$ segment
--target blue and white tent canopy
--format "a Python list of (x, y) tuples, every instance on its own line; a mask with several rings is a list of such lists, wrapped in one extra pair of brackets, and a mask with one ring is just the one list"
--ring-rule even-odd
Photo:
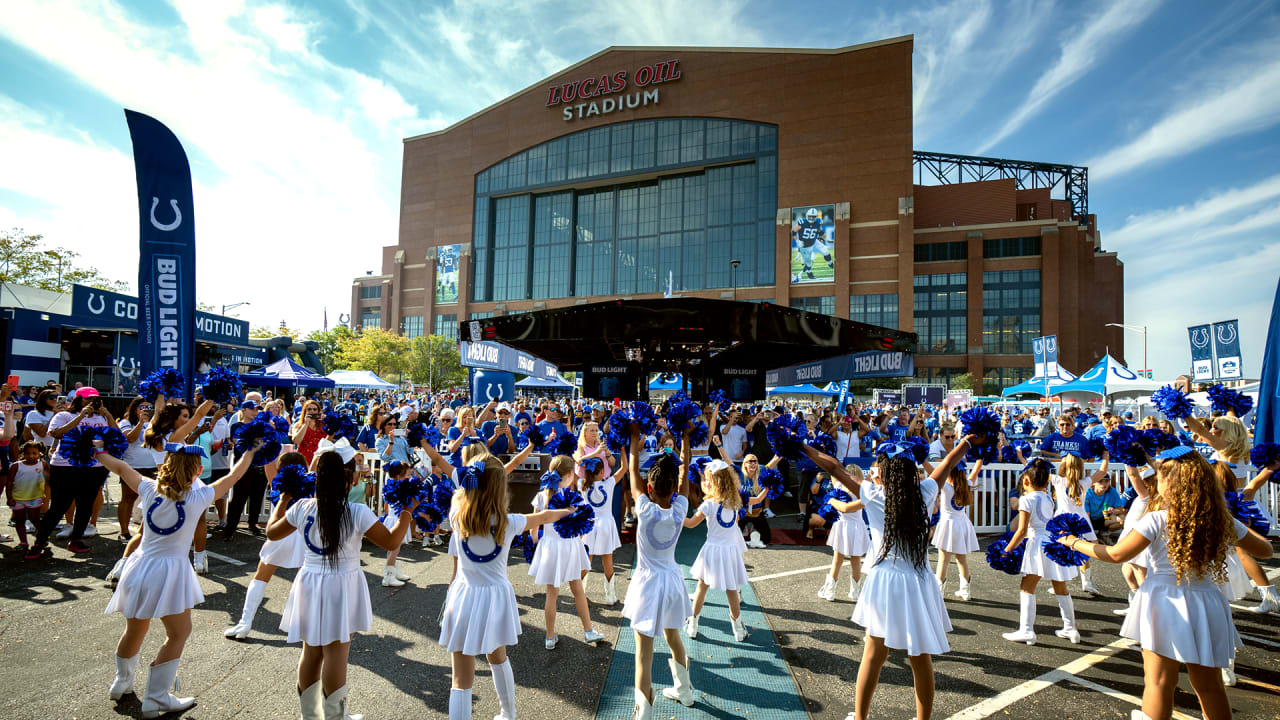
[(553, 377), (543, 378), (531, 376), (525, 378), (515, 383), (515, 386), (524, 389), (549, 389), (572, 390), (575, 386), (557, 375)]
[(335, 370), (324, 377), (334, 381), (336, 387), (345, 388), (382, 389), (391, 390), (396, 389), (397, 385), (384, 380), (371, 371), (365, 370)]
[(335, 382), (304, 367), (287, 358), (284, 358), (272, 364), (240, 375), (241, 381), (248, 386), (269, 387), (331, 388), (335, 386)]
[(1054, 394), (1068, 395), (1073, 394), (1092, 394), (1106, 396), (1126, 393), (1141, 394), (1150, 393), (1165, 384), (1141, 377), (1109, 355), (1105, 355), (1100, 361), (1074, 381), (1061, 386), (1053, 390)]
[[(1046, 396), (1046, 385), (1044, 376), (1037, 376), (1017, 385), (1004, 389), (1001, 394), (1003, 398), (1023, 394), (1032, 394), (1042, 397)], [(1075, 380), (1075, 375), (1055, 364), (1057, 374), (1048, 380), (1048, 395), (1056, 395), (1059, 388)]]
[(813, 395), (830, 397), (838, 395), (838, 391), (820, 388), (812, 384), (800, 384), (796, 385), (779, 386), (771, 388), (767, 388), (767, 395)]

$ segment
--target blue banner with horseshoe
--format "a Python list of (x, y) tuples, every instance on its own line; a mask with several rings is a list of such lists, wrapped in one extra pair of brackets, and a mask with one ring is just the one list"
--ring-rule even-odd
[(138, 277), (139, 303), (137, 315), (139, 355), (144, 375), (155, 370), (170, 368), (180, 371), (187, 381), (183, 396), (189, 400), (194, 372), (196, 319), (194, 214), (190, 168), (184, 149), (176, 137), (166, 126), (150, 116), (125, 109), (133, 148), (140, 214), (140, 253)]

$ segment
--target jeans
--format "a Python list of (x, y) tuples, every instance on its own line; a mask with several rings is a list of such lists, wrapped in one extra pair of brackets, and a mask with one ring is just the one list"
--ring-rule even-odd
[(41, 520), (37, 535), (36, 542), (40, 544), (46, 543), (51, 533), (72, 503), (76, 506), (71, 540), (81, 540), (86, 527), (92, 520), (93, 508), (98, 494), (104, 485), (109, 473), (105, 467), (77, 467), (53, 465), (50, 470), (50, 507)]
[(248, 506), (247, 524), (251, 529), (257, 525), (263, 504), (263, 500), (267, 485), (267, 480), (264, 469), (260, 467), (250, 467), (245, 474), (236, 484), (232, 492), (232, 496), (228, 506), (226, 522), (224, 533), (228, 535), (234, 533), (247, 502)]

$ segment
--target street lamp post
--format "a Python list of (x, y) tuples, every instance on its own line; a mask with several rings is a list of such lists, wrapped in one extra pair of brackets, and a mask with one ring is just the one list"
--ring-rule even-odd
[(1106, 327), (1119, 327), (1123, 329), (1142, 333), (1143, 337), (1143, 373), (1151, 372), (1148, 366), (1147, 347), (1147, 337), (1148, 331), (1147, 326), (1140, 326), (1117, 323), (1107, 323)]
[(58, 252), (51, 250), (46, 250), (45, 254), (56, 259), (58, 263), (57, 285), (60, 289), (62, 279), (63, 257)]
[(730, 261), (732, 272), (731, 270), (733, 293), (733, 299), (736, 303), (736, 272), (741, 262), (739, 259), (732, 259)]
[(248, 301), (244, 301), (246, 302), (241, 302), (229, 304), (223, 304), (221, 307), (221, 315), (225, 316), (227, 311), (230, 309), (234, 309), (241, 306), (249, 305), (252, 304)]

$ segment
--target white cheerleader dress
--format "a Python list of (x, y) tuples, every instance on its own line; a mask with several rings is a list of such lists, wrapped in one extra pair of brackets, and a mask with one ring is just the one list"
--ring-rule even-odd
[(698, 509), (706, 518), (707, 537), (691, 569), (691, 575), (715, 590), (737, 590), (747, 584), (747, 576), (743, 555), (746, 545), (737, 526), (738, 511), (727, 508), (717, 502), (705, 500)]
[(174, 501), (160, 494), (153, 479), (143, 478), (138, 486), (137, 507), (141, 509), (146, 527), (138, 550), (126, 559), (119, 582), (105, 610), (105, 614), (120, 612), (128, 619), (152, 619), (182, 613), (203, 602), (204, 597), (188, 555), (196, 528), (203, 528), (205, 512), (214, 499), (215, 489), (195, 479), (181, 501)]
[(372, 624), (371, 605), (367, 582), (360, 564), (361, 543), (365, 533), (378, 521), (371, 509), (362, 504), (348, 504), (351, 522), (340, 542), (335, 565), (331, 565), (322, 554), (322, 543), (316, 521), (316, 499), (310, 498), (298, 501), (286, 511), (285, 518), (301, 538), (304, 548), (304, 559), (292, 585), (281, 618), (280, 629), (286, 632), (288, 643), (302, 642), (310, 646), (321, 646), (336, 642), (349, 642), (353, 633), (370, 631)]
[[(861, 483), (861, 497), (868, 515), (872, 539), (869, 555), (870, 569), (865, 569), (862, 589), (851, 620), (864, 628), (869, 636), (881, 638), (887, 647), (906, 651), (909, 656), (942, 654), (949, 651), (949, 643), (945, 635), (953, 629), (940, 589), (927, 563), (918, 568), (899, 555), (896, 548), (882, 560), (878, 559), (882, 549), (885, 517), (885, 488), (868, 480)], [(925, 507), (929, 507), (937, 496), (938, 488), (934, 480), (927, 478), (918, 484)]]
[(612, 512), (614, 495), (618, 484), (617, 478), (609, 477), (604, 480), (593, 483), (590, 488), (581, 491), (595, 514), (593, 529), (581, 539), (586, 546), (589, 554), (597, 556), (610, 554), (621, 547), (620, 535)]
[(1019, 511), (1029, 513), (1029, 520), (1021, 570), (1022, 575), (1035, 575), (1050, 581), (1068, 581), (1077, 575), (1077, 568), (1059, 565), (1048, 558), (1044, 552), (1042, 544), (1049, 536), (1046, 530), (1047, 522), (1055, 515), (1053, 501), (1045, 491), (1034, 491), (1021, 496), (1019, 503)]
[[(1122, 540), (1129, 532), (1133, 530), (1145, 515), (1149, 498), (1138, 497), (1134, 500), (1126, 514), (1121, 533), (1117, 541)], [(1147, 551), (1143, 551), (1127, 562), (1138, 567), (1148, 568)]]
[[(456, 518), (450, 518), (454, 529), (449, 552), (457, 557), (457, 576), (449, 586), (441, 622), (441, 632), (438, 642), (450, 652), (459, 652), (470, 656), (485, 655), (505, 646), (515, 645), (522, 630), (514, 591), (507, 574), (508, 556), (512, 541), (526, 528), (526, 517), (519, 514), (508, 514), (505, 534), (500, 545), (491, 535), (462, 538)], [(553, 530), (544, 534), (544, 541), (552, 534)]]
[[(1075, 503), (1070, 496), (1068, 485), (1069, 481), (1061, 476), (1053, 475), (1050, 480), (1055, 491), (1057, 511), (1055, 515), (1074, 514), (1088, 522), (1089, 516), (1082, 504)], [(1090, 530), (1080, 537), (1091, 542), (1097, 542), (1096, 534), (1092, 529), (1092, 523), (1090, 523)]]
[(979, 546), (975, 530), (969, 517), (966, 506), (957, 506), (954, 501), (955, 486), (948, 482), (941, 485), (940, 516), (933, 535), (932, 545), (942, 551), (957, 554), (966, 554), (979, 551)]
[[(1220, 668), (1226, 667), (1242, 644), (1233, 622), (1229, 604), (1221, 589), (1210, 579), (1184, 577), (1179, 584), (1167, 552), (1167, 512), (1158, 510), (1146, 514), (1133, 530), (1152, 541), (1147, 549), (1148, 573), (1135, 595), (1120, 631), (1121, 636), (1138, 642), (1143, 649), (1180, 662)], [(1245, 525), (1233, 520), (1234, 539), (1238, 541), (1248, 533)]]
[(631, 621), (633, 629), (643, 635), (653, 637), (665, 630), (681, 628), (686, 618), (692, 616), (692, 605), (686, 589), (682, 570), (675, 560), (675, 550), (688, 509), (688, 499), (682, 495), (674, 495), (670, 509), (663, 509), (649, 499), (647, 495), (641, 495), (635, 506), (637, 521), (637, 563), (627, 590), (622, 615)]
[[(840, 513), (838, 519), (830, 528), (826, 544), (832, 548), (834, 552), (847, 557), (859, 557), (866, 554), (870, 546), (870, 538), (867, 526), (864, 520), (862, 510), (849, 513)], [(845, 487), (836, 481), (832, 484), (838, 489), (848, 491)]]
[(280, 540), (266, 540), (259, 552), (259, 558), (262, 563), (269, 564), (277, 567), (294, 569), (302, 567), (305, 559), (307, 549), (300, 533), (294, 532)]
[[(538, 540), (528, 573), (538, 585), (559, 586), (571, 580), (580, 580), (583, 572), (589, 571), (591, 566), (582, 537), (564, 538), (559, 535), (552, 524), (546, 524), (542, 537)], [(546, 492), (541, 491), (533, 498), (533, 508), (535, 513), (545, 511), (548, 500)]]

